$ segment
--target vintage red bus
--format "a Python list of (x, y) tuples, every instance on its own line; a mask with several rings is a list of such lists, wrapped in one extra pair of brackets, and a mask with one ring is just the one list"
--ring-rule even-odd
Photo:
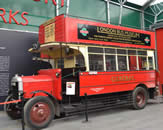
[[(20, 76), (16, 75), (11, 82), (11, 88), (9, 92), (9, 97), (5, 100), (8, 101), (21, 98), (22, 93), (25, 100), (24, 109), (24, 116), (25, 122), (29, 127), (36, 128), (43, 128), (47, 127), (54, 117), (58, 117), (76, 114), (85, 111), (85, 97), (87, 97), (87, 106), (88, 112), (91, 111), (102, 110), (119, 106), (129, 105), (136, 109), (142, 109), (146, 106), (148, 98), (154, 98), (157, 86), (158, 86), (156, 78), (155, 51), (155, 39), (154, 32), (140, 30), (100, 23), (68, 17), (63, 15), (55, 17), (54, 19), (48, 21), (40, 26), (39, 35), (39, 39), (40, 47), (31, 49), (29, 51), (37, 52), (41, 52), (41, 56), (44, 61), (49, 56), (49, 60), (53, 67), (54, 68), (39, 70), (37, 75), (29, 76)], [(5, 111), (12, 119), (19, 118), (21, 111), (20, 107), (21, 103), (16, 103), (18, 104), (5, 105)]]

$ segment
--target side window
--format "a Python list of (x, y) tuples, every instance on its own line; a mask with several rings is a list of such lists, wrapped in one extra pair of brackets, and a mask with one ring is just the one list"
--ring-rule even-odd
[(92, 47), (88, 47), (88, 52), (95, 53), (103, 53), (103, 48)]
[(137, 70), (137, 61), (136, 56), (129, 56), (129, 69), (132, 70)]
[(105, 53), (108, 54), (116, 54), (116, 50), (112, 48), (105, 48)]
[(138, 58), (139, 64), (139, 70), (147, 70), (147, 59), (148, 58), (139, 56)]
[(117, 54), (122, 54), (126, 55), (127, 51), (122, 49), (117, 49)]
[(76, 56), (76, 62), (75, 66), (78, 67), (84, 67), (85, 65), (85, 63), (84, 58), (82, 54), (80, 54)]
[(138, 58), (139, 66), (139, 70), (147, 70), (148, 69), (147, 56), (147, 51), (138, 51)]
[(147, 51), (148, 59), (148, 66), (149, 64), (148, 69), (150, 70), (154, 70), (155, 69), (154, 56), (154, 51), (149, 50)]
[(136, 54), (136, 50), (128, 50), (128, 54), (129, 64), (129, 70), (133, 71), (131, 70), (137, 70), (137, 61)]
[(149, 66), (149, 70), (153, 70), (154, 68), (153, 57), (148, 57)]
[(89, 65), (90, 71), (104, 71), (103, 65), (104, 67), (103, 59), (103, 55), (89, 54)]
[(90, 71), (104, 71), (104, 64), (103, 53), (104, 49), (103, 48), (93, 47), (88, 47), (89, 59), (89, 67)]
[(64, 68), (70, 68), (75, 67), (74, 56), (69, 56), (65, 58), (64, 59)]
[(106, 66), (106, 71), (116, 71), (116, 64), (115, 55), (106, 55), (105, 58), (106, 64), (105, 62)]
[(116, 58), (115, 53), (116, 55), (116, 50), (113, 48), (105, 48), (105, 59), (106, 71), (116, 71)]
[(58, 59), (57, 62), (57, 68), (64, 68), (64, 59), (60, 60), (62, 59)]
[(118, 67), (119, 71), (122, 71), (127, 70), (127, 65), (126, 56), (118, 56)]
[(126, 71), (127, 69), (127, 50), (121, 49), (117, 49), (117, 53), (118, 57), (117, 55), (118, 63), (118, 70), (121, 71)]

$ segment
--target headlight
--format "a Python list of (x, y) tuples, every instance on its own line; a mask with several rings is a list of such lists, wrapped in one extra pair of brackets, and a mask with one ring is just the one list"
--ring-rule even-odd
[(12, 87), (14, 95), (17, 96), (15, 95), (19, 96), (19, 100), (21, 97), (20, 98), (21, 94), (22, 92), (23, 94), (23, 84), (22, 77), (21, 77), (17, 75), (16, 75), (12, 78), (11, 82), (11, 86), (14, 86)]

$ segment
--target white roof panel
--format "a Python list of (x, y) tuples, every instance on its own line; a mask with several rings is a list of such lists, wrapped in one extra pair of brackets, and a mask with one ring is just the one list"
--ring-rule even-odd
[[(148, 0), (128, 0), (126, 1), (137, 5), (143, 6)], [(157, 1), (158, 0), (156, 0), (156, 1)], [(162, 0), (160, 0), (160, 1), (161, 1)]]
[(153, 5), (160, 3), (163, 3), (163, 0), (156, 0), (152, 3), (150, 4)]

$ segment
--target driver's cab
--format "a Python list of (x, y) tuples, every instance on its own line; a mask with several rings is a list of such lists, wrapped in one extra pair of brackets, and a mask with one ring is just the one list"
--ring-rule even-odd
[[(66, 83), (69, 82), (75, 82), (75, 94), (74, 96), (78, 97), (79, 95), (79, 73), (84, 71), (88, 71), (88, 54), (87, 47), (85, 46), (80, 45), (76, 44), (58, 43), (48, 43), (40, 45), (39, 51), (41, 55), (42, 60), (46, 61), (50, 63), (52, 67), (51, 69), (61, 69), (61, 73), (62, 91), (62, 96), (65, 102), (69, 102), (68, 101), (69, 98), (65, 98), (67, 97), (66, 92)], [(36, 50), (32, 50), (34, 53), (35, 51), (38, 52)]]

